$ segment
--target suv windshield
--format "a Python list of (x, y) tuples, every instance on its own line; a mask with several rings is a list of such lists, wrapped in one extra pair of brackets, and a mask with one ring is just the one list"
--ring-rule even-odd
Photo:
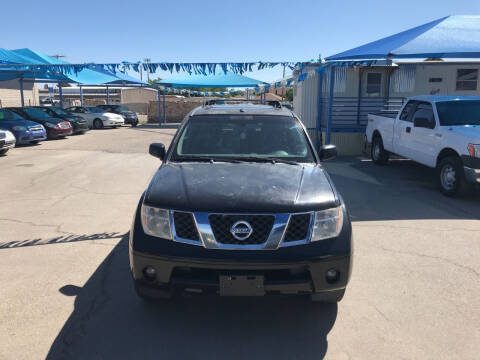
[(23, 111), (30, 117), (38, 119), (45, 119), (50, 118), (50, 116), (41, 110), (36, 108), (23, 108)]
[(12, 111), (4, 109), (0, 109), (0, 121), (5, 120), (5, 121), (12, 120), (25, 120), (25, 119), (16, 113)]
[(480, 125), (480, 100), (468, 100), (464, 101), (453, 101), (437, 102), (436, 106), (441, 126), (470, 125)]
[(63, 109), (55, 107), (46, 107), (42, 108), (39, 108), (43, 111), (47, 113), (51, 113), (57, 115), (63, 116), (67, 116), (71, 115), (71, 114)]
[(176, 161), (202, 159), (231, 159), (248, 161), (277, 160), (284, 160), (298, 162), (316, 162), (303, 129), (295, 118), (290, 116), (246, 115), (202, 115), (192, 117), (185, 126), (173, 151), (172, 160)]
[(112, 106), (111, 104), (110, 108), (115, 111), (130, 111), (127, 107), (119, 105), (114, 105)]

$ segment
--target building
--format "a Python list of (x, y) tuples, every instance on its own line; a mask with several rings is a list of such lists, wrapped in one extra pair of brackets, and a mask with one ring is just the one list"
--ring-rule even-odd
[[(426, 94), (457, 94), (480, 95), (479, 75), (480, 67), (480, 39), (477, 47), (473, 47), (469, 38), (480, 32), (480, 16), (454, 16), (444, 18), (341, 53), (328, 58), (325, 63), (312, 63), (304, 68), (294, 70), (294, 107), (311, 134), (319, 142), (330, 142), (337, 145), (341, 154), (359, 154), (364, 148), (364, 134), (368, 113), (386, 110), (398, 110), (408, 96)], [(453, 25), (458, 29), (463, 27), (465, 31), (444, 31)], [(442, 36), (442, 41), (438, 41), (438, 36)]]
[[(18, 79), (11, 80), (5, 81), (0, 81), (0, 107), (21, 106), (21, 102), (20, 85)], [(24, 100), (25, 105), (39, 105), (39, 93), (37, 85), (31, 82), (24, 82), (23, 88), (23, 92)]]

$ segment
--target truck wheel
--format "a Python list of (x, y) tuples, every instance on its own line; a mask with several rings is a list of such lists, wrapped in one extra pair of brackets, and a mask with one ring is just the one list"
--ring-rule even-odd
[(383, 145), (383, 141), (380, 135), (376, 135), (373, 139), (372, 143), (371, 152), (371, 158), (373, 162), (377, 164), (384, 165), (388, 162), (389, 156), (389, 152), (384, 149)]
[(311, 296), (311, 300), (315, 302), (326, 303), (336, 303), (341, 301), (344, 296), (345, 292), (345, 288), (340, 290), (328, 291), (317, 293), (312, 294)]
[(95, 119), (93, 123), (93, 127), (96, 129), (102, 129), (104, 127), (103, 122), (99, 119)]
[(437, 174), (438, 184), (442, 193), (447, 196), (453, 197), (457, 196), (462, 195), (468, 190), (468, 184), (466, 183), (464, 171), (463, 166), (461, 159), (457, 156), (450, 156), (445, 158), (440, 161), (437, 167)]

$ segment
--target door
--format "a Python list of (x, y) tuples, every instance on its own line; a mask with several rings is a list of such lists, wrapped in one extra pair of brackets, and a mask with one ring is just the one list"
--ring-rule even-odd
[(436, 130), (437, 126), (433, 110), (432, 104), (425, 102), (419, 102), (417, 105), (412, 118), (413, 122), (412, 137), (411, 145), (415, 156), (414, 160), (431, 167), (435, 166), (437, 149), (442, 140), (441, 136)]
[(394, 128), (393, 147), (395, 153), (402, 156), (410, 158), (412, 155), (412, 131), (413, 127), (412, 116), (417, 104), (417, 101), (409, 101), (403, 108), (400, 114), (395, 122)]

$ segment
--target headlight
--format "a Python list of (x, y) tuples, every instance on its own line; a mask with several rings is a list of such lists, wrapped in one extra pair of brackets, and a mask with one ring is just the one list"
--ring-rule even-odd
[(168, 210), (152, 207), (142, 204), (141, 213), (141, 217), (143, 229), (146, 234), (166, 239), (172, 239), (169, 212)]
[(480, 144), (469, 144), (468, 147), (468, 151), (470, 155), (470, 156), (480, 158)]
[(329, 238), (335, 237), (339, 235), (342, 229), (343, 221), (343, 213), (342, 206), (334, 208), (315, 212), (315, 218), (312, 233), (311, 241), (315, 241), (322, 240)]
[(28, 129), (24, 126), (13, 126), (12, 129), (14, 131), (25, 131)]
[(56, 124), (51, 123), (47, 122), (46, 121), (44, 125), (47, 127), (51, 128), (55, 128)]

